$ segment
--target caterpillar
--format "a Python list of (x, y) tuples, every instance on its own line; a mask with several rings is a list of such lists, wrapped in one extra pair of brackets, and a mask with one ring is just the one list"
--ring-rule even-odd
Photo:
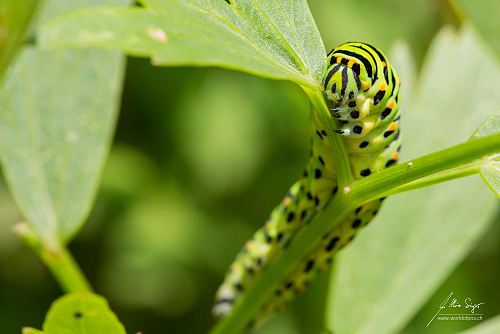
[[(353, 176), (357, 180), (396, 164), (401, 147), (400, 114), (400, 80), (396, 72), (379, 49), (365, 43), (349, 42), (334, 48), (327, 56), (328, 67), (323, 80), (324, 93), (331, 106), (331, 116), (340, 120), (341, 126), (336, 132), (346, 138)], [(223, 283), (217, 291), (212, 312), (217, 317), (225, 317), (230, 313), (233, 306), (267, 263), (283, 250), (297, 232), (311, 221), (315, 214), (325, 207), (338, 190), (334, 159), (326, 133), (316, 112), (312, 111), (310, 118), (311, 153), (301, 179), (294, 184), (282, 201), (271, 213), (264, 226), (249, 239), (228, 270)], [(315, 276), (330, 265), (334, 253), (349, 243), (359, 229), (373, 220), (381, 206), (383, 199), (363, 204), (347, 217), (340, 225), (324, 236), (317, 248), (303, 260), (287, 279), (276, 288), (274, 296), (262, 308), (248, 326), (253, 327), (273, 313), (282, 311), (287, 303), (297, 294), (303, 291)]]

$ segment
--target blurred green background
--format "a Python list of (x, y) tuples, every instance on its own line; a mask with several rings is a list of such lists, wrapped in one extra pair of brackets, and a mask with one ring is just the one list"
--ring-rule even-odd
[[(309, 102), (299, 87), (291, 83), (266, 80), (246, 74), (211, 68), (157, 68), (150, 65), (148, 60), (129, 58), (119, 121), (114, 144), (105, 169), (99, 194), (88, 224), (70, 247), (97, 292), (107, 297), (113, 309), (130, 333), (205, 333), (214, 323), (210, 313), (213, 297), (227, 267), (244, 242), (263, 222), (300, 174), (309, 152), (308, 123)], [(446, 24), (458, 29), (459, 21), (443, 0), (372, 0), (346, 1), (310, 0), (309, 4), (328, 50), (341, 43), (352, 40), (368, 42), (388, 52), (395, 41), (406, 40), (419, 68), (434, 35)], [(19, 333), (22, 326), (40, 326), (49, 306), (61, 293), (50, 274), (37, 257), (18, 240), (10, 229), (23, 218), (2, 180), (0, 184), (0, 333)], [(477, 300), (498, 300), (496, 304), (487, 305), (490, 316), (500, 313), (500, 290), (496, 283), (500, 281), (500, 228), (495, 223), (491, 229), (402, 332), (420, 334), (444, 297), (454, 290), (466, 291)], [(314, 311), (316, 298), (321, 297), (327, 275), (322, 275), (317, 283), (283, 314), (273, 320), (261, 333), (313, 333), (311, 318), (304, 319), (303, 315)], [(425, 329), (429, 333), (450, 333), (473, 326), (472, 322), (449, 322)], [(195, 119), (186, 119), (187, 115), (196, 115)], [(404, 128), (412, 127), (412, 123), (404, 123)]]

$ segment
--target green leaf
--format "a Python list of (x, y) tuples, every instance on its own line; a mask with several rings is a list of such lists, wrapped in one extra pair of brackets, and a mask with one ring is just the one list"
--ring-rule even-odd
[(67, 333), (76, 334), (126, 334), (125, 329), (116, 316), (111, 310), (106, 299), (100, 296), (86, 292), (78, 292), (65, 295), (54, 302), (51, 306), (46, 316), (43, 326), (43, 332), (30, 328), (23, 328), (23, 334), (63, 334)]
[[(496, 214), (498, 201), (484, 186), (477, 178), (468, 178), (391, 197), (385, 203), (379, 215), (372, 225), (361, 231), (354, 242), (346, 250), (339, 253), (332, 280), (328, 325), (334, 333), (392, 333), (400, 331), (467, 254), (489, 226), (492, 217)], [(431, 45), (411, 104), (405, 102), (405, 77), (402, 78), (403, 141), (402, 159), (421, 156), (466, 140), (481, 121), (498, 109), (500, 98), (496, 91), (496, 83), (500, 69), (471, 29), (464, 27), (458, 35), (448, 28), (440, 33)], [(481, 59), (481, 63), (467, 61), (472, 58)]]
[(486, 166), (488, 167), (482, 167), (481, 166), (480, 173), (484, 181), (496, 195), (500, 198), (500, 167), (498, 161), (490, 161), (492, 162)]
[[(500, 164), (498, 155), (494, 155), (486, 159), (483, 159), (483, 164), (480, 169), (480, 173), (484, 181), (497, 196), (500, 197)], [(499, 111), (482, 124), (480, 126), (475, 132), (471, 138), (471, 140), (491, 135), (500, 133), (500, 111)]]
[(332, 134), (338, 124), (330, 116), (321, 85), (326, 66), (326, 56), (323, 43), (305, 0), (281, 0), (277, 1), (257, 0), (190, 0), (186, 1), (172, 0), (143, 0), (146, 9), (136, 8), (105, 8), (78, 11), (58, 18), (44, 27), (38, 37), (40, 47), (47, 49), (66, 47), (94, 47), (122, 50), (133, 56), (152, 57), (153, 64), (174, 66), (185, 65), (226, 67), (269, 78), (290, 80), (301, 85), (310, 99), (324, 126), (334, 153), (340, 187), (353, 182), (344, 139)]
[(500, 331), (500, 315), (499, 317), (498, 315), (493, 318), (479, 324), (465, 331), (459, 333), (462, 334), (492, 334), (499, 333)]
[(0, 3), (0, 79), (1, 79), (10, 62), (14, 56), (34, 15), (41, 0), (2, 0)]
[(470, 140), (472, 140), (492, 135), (500, 133), (500, 110), (493, 115), (478, 127), (471, 137)]
[(82, 10), (62, 16), (44, 26), (38, 36), (39, 46), (46, 49), (66, 47), (96, 47), (123, 51), (131, 55), (143, 57), (151, 57), (154, 65), (165, 66), (193, 65), (198, 66), (217, 66), (244, 71), (268, 78), (292, 80), (304, 86), (317, 87), (321, 82), (326, 66), (325, 50), (320, 36), (305, 0), (285, 0), (277, 1), (255, 0), (234, 0), (230, 5), (224, 0), (143, 0), (145, 8), (103, 8)]
[(458, 5), (463, 9), (463, 13), (477, 28), (499, 57), (500, 57), (500, 1), (482, 0), (455, 0)]
[[(111, 143), (118, 111), (124, 65), (124, 58), (116, 53), (97, 50), (62, 50), (51, 52), (38, 51), (26, 46), (20, 54), (18, 60), (9, 72), (4, 85), (0, 92), (0, 157), (8, 184), (17, 202), (33, 230), (48, 248), (56, 248), (61, 239), (68, 240), (81, 228), (89, 212), (96, 192), (100, 174)], [(41, 16), (44, 22), (60, 12), (85, 6), (102, 4), (101, 0), (88, 0), (70, 1), (58, 0), (47, 3)], [(126, 4), (129, 0), (107, 0), (108, 4)]]

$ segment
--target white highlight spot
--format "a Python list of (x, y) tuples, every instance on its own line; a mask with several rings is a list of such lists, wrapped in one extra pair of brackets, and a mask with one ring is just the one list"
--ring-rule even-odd
[(71, 143), (73, 143), (77, 141), (79, 136), (77, 132), (73, 131), (69, 131), (66, 135), (66, 140)]
[(15, 233), (16, 233), (21, 236), (24, 236), (28, 234), (30, 230), (26, 222), (21, 222), (17, 224), (16, 224), (14, 228)]
[(372, 101), (370, 98), (367, 98), (364, 102), (361, 108), (360, 109), (360, 113), (363, 115), (368, 115), (369, 113)]
[(166, 34), (162, 29), (156, 28), (151, 28), (147, 30), (147, 32), (148, 36), (155, 40), (160, 42), (165, 43), (168, 41), (168, 38)]
[(350, 187), (348, 186), (344, 188), (344, 193), (346, 194), (350, 191)]
[(410, 163), (406, 164), (410, 167), (412, 167), (412, 162), (408, 162)]

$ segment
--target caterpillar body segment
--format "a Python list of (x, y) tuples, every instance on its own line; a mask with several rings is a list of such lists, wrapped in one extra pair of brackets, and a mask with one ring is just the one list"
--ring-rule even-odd
[[(382, 52), (373, 46), (364, 43), (350, 42), (335, 48), (328, 55), (328, 68), (324, 77), (323, 87), (330, 106), (332, 116), (340, 120), (342, 125), (337, 132), (345, 137), (355, 181), (394, 165), (398, 160), (402, 138), (400, 128), (400, 80), (396, 72)], [(334, 159), (327, 135), (316, 113), (312, 111), (310, 119), (311, 153), (301, 179), (292, 186), (283, 200), (272, 212), (265, 225), (254, 234), (231, 265), (222, 284), (217, 292), (213, 312), (217, 317), (226, 317), (231, 311), (232, 307), (241, 297), (259, 274), (264, 266), (280, 252), (285, 250), (286, 246), (297, 232), (311, 221), (315, 214), (324, 208), (338, 191)], [(336, 228), (324, 236), (320, 243), (276, 289), (272, 298), (264, 304), (250, 325), (254, 326), (272, 314), (281, 311), (294, 296), (304, 290), (317, 274), (328, 267), (335, 252), (349, 243), (360, 228), (372, 221), (380, 208), (383, 200), (376, 200), (360, 206)]]

